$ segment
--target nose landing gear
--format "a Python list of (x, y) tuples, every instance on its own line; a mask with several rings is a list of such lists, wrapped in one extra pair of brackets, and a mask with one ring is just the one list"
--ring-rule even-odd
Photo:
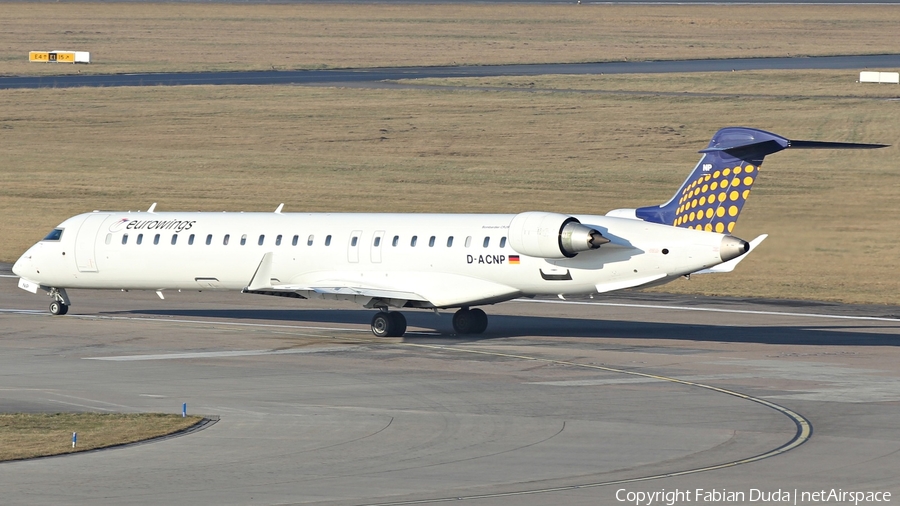
[(52, 301), (49, 306), (49, 312), (53, 315), (65, 315), (68, 311), (68, 305), (58, 301)]
[(67, 313), (70, 302), (65, 289), (50, 288), (48, 295), (55, 300), (49, 304), (49, 311), (51, 315), (64, 315)]

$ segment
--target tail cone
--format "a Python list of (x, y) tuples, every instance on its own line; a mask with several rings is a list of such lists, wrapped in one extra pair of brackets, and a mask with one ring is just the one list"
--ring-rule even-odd
[(723, 237), (720, 246), (720, 255), (722, 262), (726, 262), (747, 253), (750, 249), (750, 243), (733, 236), (727, 235)]

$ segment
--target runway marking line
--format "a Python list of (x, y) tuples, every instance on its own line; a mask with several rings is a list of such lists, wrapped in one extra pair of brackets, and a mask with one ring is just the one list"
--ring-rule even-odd
[(410, 343), (398, 343), (403, 346), (445, 351), (452, 351), (547, 363), (551, 364), (592, 369), (695, 387), (735, 397), (760, 404), (783, 414), (794, 422), (796, 430), (792, 439), (777, 448), (751, 457), (714, 465), (641, 477), (565, 486), (488, 494), (378, 503), (366, 503), (359, 506), (398, 506), (486, 499), (540, 494), (640, 482), (688, 475), (727, 468), (759, 461), (785, 453), (798, 447), (806, 442), (811, 438), (813, 430), (811, 422), (801, 414), (783, 406), (763, 399), (720, 387), (658, 375), (620, 369), (604, 366), (544, 358), (447, 346)]
[(159, 354), (93, 357), (83, 357), (84, 360), (117, 361), (135, 361), (158, 360), (184, 359), (203, 358), (223, 358), (253, 356), (321, 353), (339, 351), (345, 351), (353, 349), (345, 347), (330, 347), (326, 348), (303, 349), (247, 350), (218, 351), (200, 352), (191, 352)]
[[(605, 366), (521, 355), (470, 349), (451, 346), (396, 342), (387, 343), (382, 340), (362, 338), (366, 342), (406, 347), (477, 354), (604, 371), (699, 388), (727, 395), (759, 404), (783, 414), (795, 423), (796, 430), (794, 436), (786, 443), (772, 450), (746, 458), (714, 465), (642, 477), (557, 487), (488, 494), (378, 503), (367, 503), (363, 506), (396, 506), (531, 495), (647, 481), (688, 475), (727, 468), (759, 461), (785, 453), (805, 443), (811, 438), (813, 430), (811, 422), (801, 414), (773, 402), (731, 390), (706, 384), (642, 372), (624, 370)], [(896, 319), (871, 317), (853, 317), (849, 316), (720, 309), (710, 308), (690, 308), (674, 306), (584, 302), (576, 301), (542, 301), (516, 299), (521, 302), (616, 306), (657, 309), (692, 310), (770, 315), (803, 316), (850, 319), (867, 319), (900, 322)], [(75, 317), (90, 319), (110, 319), (199, 324), (343, 331), (363, 331), (359, 329), (293, 326), (289, 325), (207, 321), (201, 320), (164, 320), (149, 318), (96, 316), (92, 315), (71, 315)], [(35, 314), (28, 310), (1, 310), (0, 311)], [(242, 353), (261, 354), (259, 350), (248, 350)], [(120, 357), (105, 357), (106, 360), (124, 360)], [(132, 356), (129, 360), (140, 360), (139, 356)], [(271, 354), (279, 350), (272, 350), (266, 354)], [(232, 352), (209, 352), (214, 353), (236, 353)], [(104, 360), (103, 356), (93, 359)]]
[(748, 310), (677, 306), (661, 305), (595, 302), (556, 300), (514, 299), (513, 302), (519, 302), (553, 304), (588, 305), (611, 307), (618, 307), (652, 309), (728, 313), (773, 316), (808, 317), (813, 318), (843, 319), (850, 320), (883, 321), (900, 323), (900, 318), (858, 316), (838, 315), (815, 313), (805, 313), (770, 311)]

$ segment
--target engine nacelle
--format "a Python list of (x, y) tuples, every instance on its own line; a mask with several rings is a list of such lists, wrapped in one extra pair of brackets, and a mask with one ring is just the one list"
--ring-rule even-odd
[(518, 253), (529, 256), (544, 258), (570, 258), (575, 256), (580, 252), (598, 249), (601, 245), (610, 242), (598, 231), (583, 225), (574, 217), (556, 213), (546, 212), (524, 212), (515, 216), (510, 224), (508, 238), (511, 247)]

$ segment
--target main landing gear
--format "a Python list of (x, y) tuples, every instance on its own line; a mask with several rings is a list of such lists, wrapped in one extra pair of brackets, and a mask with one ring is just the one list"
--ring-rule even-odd
[[(458, 310), (454, 315), (452, 321), (454, 330), (458, 335), (473, 334), (481, 334), (487, 329), (488, 319), (484, 311), (478, 308), (472, 309), (465, 307)], [(372, 333), (377, 337), (402, 337), (406, 330), (407, 324), (405, 317), (400, 312), (391, 312), (382, 310), (375, 314), (372, 319), (371, 326)]]
[(478, 308), (472, 309), (465, 307), (460, 309), (454, 314), (452, 322), (454, 330), (460, 335), (469, 334), (481, 334), (486, 330), (488, 323), (488, 318), (484, 311)]
[(406, 320), (402, 313), (396, 312), (380, 311), (374, 315), (371, 324), (372, 333), (377, 337), (402, 337), (406, 330), (407, 326)]

